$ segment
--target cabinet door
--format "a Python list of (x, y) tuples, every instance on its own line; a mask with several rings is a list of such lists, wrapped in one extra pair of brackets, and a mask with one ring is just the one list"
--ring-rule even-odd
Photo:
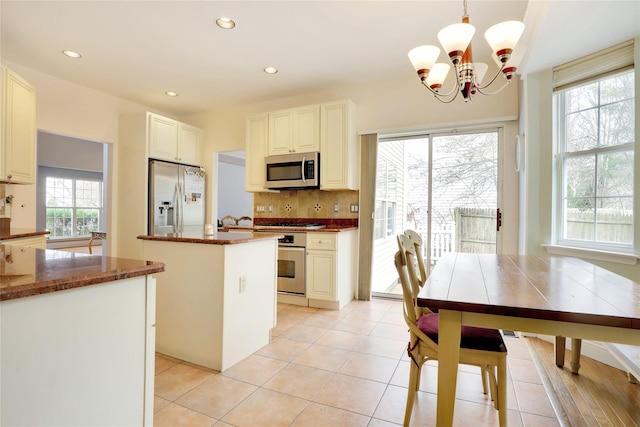
[(153, 427), (154, 402), (155, 364), (155, 350), (156, 344), (155, 340), (156, 332), (156, 278), (150, 275), (146, 277), (146, 321), (145, 344), (145, 356), (144, 401), (144, 412), (143, 427)]
[(265, 181), (266, 177), (265, 158), (268, 136), (268, 118), (267, 114), (263, 114), (247, 118), (246, 125), (245, 170), (245, 190), (248, 192), (258, 192), (265, 191)]
[(4, 99), (3, 124), (4, 130), (2, 152), (3, 157), (0, 161), (3, 167), (2, 179), (18, 183), (33, 184), (35, 180), (36, 160), (36, 123), (35, 88), (9, 69), (4, 69), (5, 74), (3, 91)]
[(268, 154), (273, 155), (290, 153), (292, 149), (293, 137), (293, 114), (292, 110), (288, 110), (284, 111), (274, 112), (269, 114), (269, 119), (268, 132), (269, 137), (268, 142)]
[(320, 188), (330, 190), (347, 189), (358, 190), (359, 172), (359, 154), (357, 150), (356, 137), (353, 124), (353, 108), (350, 100), (321, 104), (321, 130), (320, 134), (321, 170), (321, 183)]
[(202, 130), (195, 127), (183, 124), (179, 124), (178, 132), (178, 150), (177, 157), (179, 162), (197, 165), (201, 165), (201, 148)]
[(173, 161), (178, 161), (178, 156), (177, 148), (178, 146), (178, 123), (171, 119), (153, 114), (150, 115), (149, 132), (149, 157)]
[(335, 251), (307, 250), (307, 259), (306, 263), (307, 269), (307, 298), (334, 301), (336, 300), (336, 255)]
[(293, 144), (292, 148), (294, 152), (312, 152), (319, 151), (320, 141), (320, 108), (318, 104), (309, 106), (298, 108), (293, 111)]

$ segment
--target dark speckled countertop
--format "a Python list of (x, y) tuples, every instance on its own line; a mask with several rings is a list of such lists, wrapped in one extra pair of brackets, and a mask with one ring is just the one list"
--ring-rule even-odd
[(118, 280), (162, 272), (165, 268), (164, 264), (150, 261), (135, 260), (63, 251), (38, 249), (6, 245), (0, 245), (0, 301), (8, 300), (98, 284)]
[(195, 232), (173, 233), (158, 235), (141, 235), (136, 238), (144, 240), (182, 242), (187, 243), (195, 243), (221, 245), (225, 245), (245, 243), (258, 240), (270, 239), (274, 239), (282, 237), (281, 233), (274, 230), (273, 233), (253, 233), (249, 231), (245, 232), (225, 232), (219, 231), (212, 235), (205, 235), (203, 231)]

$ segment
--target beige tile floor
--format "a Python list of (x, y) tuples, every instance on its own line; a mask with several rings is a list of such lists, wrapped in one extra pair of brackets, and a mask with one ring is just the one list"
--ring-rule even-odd
[[(390, 300), (373, 300), (368, 302), (353, 301), (340, 311), (321, 310), (278, 303), (278, 326), (273, 330), (271, 343), (224, 372), (220, 373), (192, 365), (160, 354), (156, 357), (154, 426), (393, 426), (402, 424), (406, 400), (409, 364), (405, 351), (408, 334), (402, 315), (402, 303)], [(559, 426), (555, 413), (531, 358), (524, 338), (504, 337), (508, 347), (508, 420), (510, 426)], [(483, 392), (478, 368), (462, 366), (458, 379), (455, 426), (498, 426), (497, 412)], [(437, 362), (430, 362), (423, 370), (420, 388), (410, 425), (435, 426)]]

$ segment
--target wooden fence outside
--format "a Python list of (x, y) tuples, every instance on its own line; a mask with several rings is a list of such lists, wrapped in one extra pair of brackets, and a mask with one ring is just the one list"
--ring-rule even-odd
[[(496, 253), (497, 246), (496, 215), (496, 210), (488, 208), (477, 208), (455, 207), (454, 212), (454, 222), (441, 224), (437, 229), (432, 230), (430, 250), (430, 266), (434, 266), (443, 254), (451, 252), (476, 253)], [(597, 242), (626, 242), (631, 243), (633, 238), (633, 214), (599, 210), (598, 217)], [(588, 240), (593, 240), (594, 224), (594, 212), (582, 212), (576, 209), (568, 211), (567, 230), (567, 236), (573, 239)], [(425, 227), (417, 230), (424, 238), (428, 235)], [(426, 258), (426, 246), (422, 255)]]
[[(612, 211), (613, 210), (598, 209), (598, 215), (597, 232), (596, 241), (601, 242), (614, 242), (633, 243), (633, 213), (622, 213), (618, 210)], [(567, 220), (565, 234), (567, 238), (590, 241), (594, 240), (594, 211), (581, 211), (578, 209), (567, 209)]]

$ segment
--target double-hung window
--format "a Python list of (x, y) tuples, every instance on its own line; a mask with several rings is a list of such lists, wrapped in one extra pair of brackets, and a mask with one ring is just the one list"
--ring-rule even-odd
[(634, 240), (634, 158), (635, 136), (635, 73), (633, 67), (633, 43), (629, 42), (608, 50), (600, 55), (596, 54), (555, 70), (555, 87), (554, 102), (556, 162), (555, 177), (555, 238), (558, 245), (614, 252), (632, 252)]
[(103, 212), (103, 185), (101, 176), (91, 177), (91, 173), (75, 172), (68, 170), (56, 170), (49, 172), (51, 168), (43, 169), (51, 174), (46, 176), (45, 203), (46, 227), (50, 232), (50, 237), (54, 239), (80, 237), (89, 236), (91, 231), (97, 231), (101, 229)]

